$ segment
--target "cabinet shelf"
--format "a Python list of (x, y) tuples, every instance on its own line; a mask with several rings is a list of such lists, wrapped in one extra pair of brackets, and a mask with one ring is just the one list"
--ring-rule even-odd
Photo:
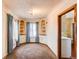
[(20, 20), (19, 23), (19, 33), (21, 34), (25, 34), (25, 23), (27, 23), (23, 20)]

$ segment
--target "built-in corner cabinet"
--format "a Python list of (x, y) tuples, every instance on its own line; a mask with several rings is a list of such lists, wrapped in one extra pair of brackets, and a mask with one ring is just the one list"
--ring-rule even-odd
[(26, 33), (26, 21), (24, 20), (19, 20), (19, 34), (21, 35), (25, 35)]
[(19, 20), (19, 43), (22, 44), (20, 43), (25, 43), (26, 41), (26, 22), (27, 24), (26, 20)]
[(46, 35), (46, 31), (47, 23), (47, 19), (45, 18), (41, 18), (39, 21), (39, 34), (42, 35)]

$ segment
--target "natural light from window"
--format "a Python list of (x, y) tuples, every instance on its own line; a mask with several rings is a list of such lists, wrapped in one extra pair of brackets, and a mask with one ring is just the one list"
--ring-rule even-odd
[(32, 23), (31, 21), (30, 26), (30, 37), (32, 38), (36, 37), (36, 31), (37, 33), (36, 28), (36, 23)]

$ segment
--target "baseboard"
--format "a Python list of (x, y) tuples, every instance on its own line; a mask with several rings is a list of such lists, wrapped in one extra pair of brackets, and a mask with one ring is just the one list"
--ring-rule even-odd
[(71, 58), (60, 58), (63, 59), (73, 59)]
[(19, 44), (21, 45), (26, 44), (26, 42), (22, 43)]
[(25, 43), (20, 43), (20, 45), (31, 44), (36, 43), (40, 43), (38, 42), (23, 42)]
[[(26, 42), (26, 43), (38, 43), (38, 42)], [(40, 43), (40, 42), (39, 42)]]

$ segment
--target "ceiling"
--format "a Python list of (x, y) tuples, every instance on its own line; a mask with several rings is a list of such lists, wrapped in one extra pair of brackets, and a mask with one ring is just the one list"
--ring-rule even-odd
[(38, 18), (45, 17), (49, 14), (52, 9), (52, 8), (56, 7), (54, 6), (56, 5), (60, 2), (62, 1), (60, 0), (3, 0), (3, 4), (8, 8), (16, 15), (21, 18)]

